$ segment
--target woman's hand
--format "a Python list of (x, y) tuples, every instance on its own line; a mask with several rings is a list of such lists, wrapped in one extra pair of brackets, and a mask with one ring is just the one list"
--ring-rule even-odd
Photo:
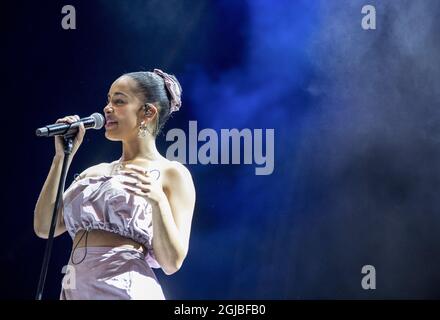
[(131, 164), (128, 164), (124, 167), (132, 171), (124, 170), (119, 170), (119, 173), (135, 179), (123, 180), (124, 188), (128, 191), (132, 193), (143, 197), (153, 201), (153, 205), (157, 205), (162, 201), (167, 199), (162, 187), (160, 181), (148, 173), (147, 170), (139, 166)]
[[(80, 146), (83, 140), (83, 138), (85, 134), (85, 128), (83, 123), (80, 123), (76, 137), (74, 138), (72, 152), (72, 158)], [(55, 136), (55, 146), (56, 156), (64, 157), (64, 140), (63, 136)], [(78, 115), (73, 115), (75, 116), (67, 116), (63, 118), (57, 120), (56, 123), (67, 123), (69, 124), (77, 121), (80, 119)]]

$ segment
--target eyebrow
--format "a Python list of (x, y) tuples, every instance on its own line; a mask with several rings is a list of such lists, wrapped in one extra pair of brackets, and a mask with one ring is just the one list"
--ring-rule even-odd
[[(128, 95), (125, 94), (121, 92), (115, 92), (114, 95), (122, 95), (128, 98)], [(108, 93), (107, 97), (110, 98), (110, 93)]]

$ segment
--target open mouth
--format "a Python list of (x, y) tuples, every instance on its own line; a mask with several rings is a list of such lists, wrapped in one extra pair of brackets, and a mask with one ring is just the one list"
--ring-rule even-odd
[(105, 125), (105, 128), (109, 128), (117, 125), (117, 122), (115, 121), (107, 121)]

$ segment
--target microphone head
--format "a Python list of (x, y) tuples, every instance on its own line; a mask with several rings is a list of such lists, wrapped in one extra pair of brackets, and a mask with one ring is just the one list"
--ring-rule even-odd
[(95, 124), (93, 128), (96, 129), (101, 129), (103, 127), (105, 120), (103, 116), (99, 113), (94, 113), (89, 117), (92, 117), (94, 120)]

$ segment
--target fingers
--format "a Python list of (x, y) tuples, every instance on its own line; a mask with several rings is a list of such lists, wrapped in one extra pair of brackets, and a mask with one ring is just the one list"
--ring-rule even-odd
[(136, 178), (128, 176), (124, 176), (122, 177), (118, 177), (120, 181), (120, 182), (129, 184), (130, 185), (134, 186), (138, 184), (139, 182)]
[[(151, 184), (149, 180), (149, 178), (143, 177), (146, 178), (144, 181), (140, 181), (138, 174), (123, 172), (125, 176), (123, 177), (119, 180), (121, 183), (124, 189), (133, 193), (143, 196), (147, 196), (151, 190)], [(133, 176), (136, 175), (136, 177)]]
[(147, 185), (144, 185), (138, 182), (135, 183), (127, 181), (121, 181), (121, 183), (123, 186), (123, 187), (133, 191), (137, 191), (148, 192), (152, 189)]
[(56, 122), (57, 123), (72, 123), (77, 121), (80, 120), (79, 116), (77, 115), (73, 115), (71, 116), (67, 116), (63, 118), (58, 119)]
[(121, 181), (123, 188), (130, 193), (144, 197), (149, 197), (152, 187), (153, 189), (153, 184), (155, 180), (150, 176), (146, 169), (140, 166), (135, 165), (131, 164), (127, 164), (124, 168), (134, 171), (122, 170), (117, 171), (125, 177)]
[[(78, 115), (70, 115), (72, 116), (67, 116), (63, 118), (58, 119), (56, 122), (57, 123), (67, 123), (69, 124), (77, 122), (81, 119), (80, 118)], [(82, 140), (81, 138), (83, 137), (85, 133), (85, 129), (84, 124), (83, 122), (80, 122), (78, 126), (78, 128), (80, 140)]]
[[(86, 128), (85, 130), (84, 123), (82, 122), (80, 122), (78, 129), (78, 136), (82, 138), (85, 134)], [(78, 119), (79, 121), (79, 116)]]
[(145, 184), (151, 184), (152, 180), (151, 177), (148, 176), (148, 172), (147, 174), (140, 174), (140, 173), (123, 170), (119, 170), (119, 174), (120, 173), (128, 177), (132, 177), (135, 178), (141, 182)]
[(147, 170), (144, 168), (140, 166), (132, 164), (126, 164), (125, 166), (126, 168), (131, 169), (141, 174), (145, 175), (147, 174)]
[[(73, 151), (73, 155), (82, 143), (85, 133), (85, 128), (83, 123), (81, 122), (80, 121), (78, 125), (77, 123), (78, 128), (78, 132), (76, 135), (74, 142)], [(77, 115), (72, 115), (57, 119), (56, 123), (64, 123), (71, 124), (79, 121), (80, 117)], [(55, 138), (56, 153), (61, 153), (62, 150), (64, 145), (63, 141), (63, 137), (59, 135), (58, 135)]]
[(148, 197), (149, 193), (140, 191), (141, 190), (132, 190), (127, 188), (123, 188), (127, 191), (132, 194), (137, 195), (143, 197)]
[(147, 187), (142, 187), (138, 184), (134, 185), (134, 186), (129, 184), (128, 182), (122, 182), (123, 186), (124, 189), (129, 192), (133, 194), (139, 195), (144, 197), (149, 195), (150, 189)]
[(84, 124), (82, 121), (79, 126), (79, 133), (82, 135), (86, 134), (85, 133), (85, 129)]

